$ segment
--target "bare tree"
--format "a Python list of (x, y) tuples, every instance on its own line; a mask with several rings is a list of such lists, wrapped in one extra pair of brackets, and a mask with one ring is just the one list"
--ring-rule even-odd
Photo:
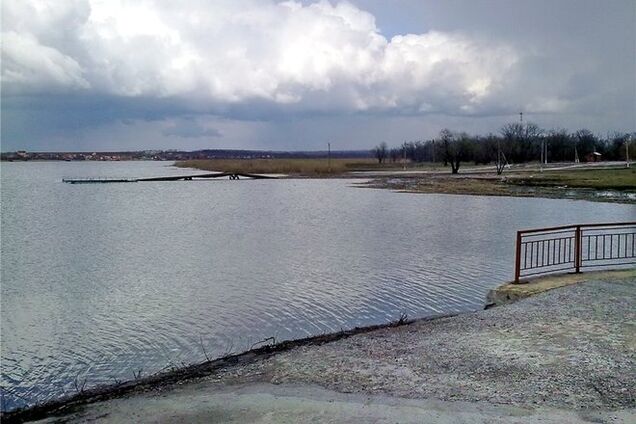
[(537, 124), (530, 122), (529, 122), (525, 125), (524, 132), (524, 136), (526, 140), (535, 140), (543, 135), (544, 135), (545, 131), (538, 126)]
[(508, 123), (503, 126), (500, 131), (501, 134), (506, 141), (516, 141), (522, 139), (524, 134), (524, 128), (523, 124), (519, 123)]
[(371, 151), (375, 158), (378, 159), (378, 163), (381, 164), (384, 162), (388, 154), (388, 147), (386, 142), (382, 142)]
[(588, 129), (582, 129), (577, 131), (574, 135), (575, 145), (578, 150), (579, 155), (584, 157), (586, 155), (595, 151), (595, 148), (598, 141), (597, 137)]
[(498, 137), (496, 140), (497, 146), (496, 167), (496, 171), (497, 175), (501, 175), (503, 172), (505, 168), (505, 166), (507, 162), (505, 158), (505, 155), (502, 150), (501, 145), (501, 141)]
[(464, 133), (457, 135), (452, 134), (449, 130), (445, 129), (440, 132), (440, 138), (444, 146), (444, 153), (445, 159), (451, 166), (452, 174), (457, 174), (459, 170), (461, 162), (466, 160), (470, 157), (471, 147), (469, 135)]
[(401, 149), (397, 148), (391, 148), (389, 151), (389, 155), (391, 162), (395, 163), (396, 162), (397, 162), (401, 155)]
[(531, 122), (526, 123), (509, 123), (503, 126), (500, 131), (503, 139), (502, 151), (507, 151), (506, 155), (512, 162), (522, 162), (535, 159), (538, 159), (537, 153), (539, 152), (540, 138), (544, 132), (539, 126)]
[(450, 130), (446, 129), (442, 129), (440, 132), (440, 136), (439, 137), (442, 145), (443, 153), (444, 166), (448, 166), (449, 154), (448, 156), (449, 148), (449, 144), (453, 139), (453, 135)]

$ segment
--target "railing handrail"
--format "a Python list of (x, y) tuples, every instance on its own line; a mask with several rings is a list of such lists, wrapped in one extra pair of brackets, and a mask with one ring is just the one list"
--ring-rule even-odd
[[(636, 239), (636, 221), (621, 222), (578, 224), (533, 229), (519, 230), (516, 235), (515, 270), (515, 282), (520, 283), (521, 271), (525, 269), (525, 276), (561, 271), (572, 270), (578, 274), (584, 267), (617, 265), (622, 266), (633, 264), (636, 257), (635, 245)], [(630, 229), (631, 232), (616, 232), (608, 234), (598, 233), (606, 230), (610, 231), (618, 229)], [(593, 247), (595, 258), (590, 257), (592, 236), (596, 238)], [(600, 236), (602, 257), (598, 257), (599, 250), (597, 244)], [(572, 232), (568, 236), (555, 237), (555, 235)], [(610, 241), (608, 251), (605, 244), (606, 236)], [(599, 260), (605, 261), (598, 264), (584, 264)], [(583, 246), (583, 239), (587, 239), (587, 250)], [(629, 253), (629, 239), (631, 235), (631, 253)], [(622, 256), (620, 242), (624, 247)], [(616, 255), (612, 246), (616, 246), (617, 250)], [(584, 234), (585, 229), (593, 232)], [(617, 244), (613, 244), (616, 236)], [(583, 256), (584, 250), (588, 256)], [(521, 262), (523, 256), (523, 268)], [(539, 269), (539, 271), (528, 272)]]
[(538, 233), (551, 231), (573, 229), (574, 230), (578, 227), (582, 229), (584, 228), (603, 227), (608, 227), (625, 226), (636, 225), (636, 221), (632, 221), (630, 222), (626, 222), (600, 223), (578, 224), (574, 224), (561, 226), (549, 227), (535, 229), (531, 229), (519, 230), (518, 233), (524, 235), (522, 234)]

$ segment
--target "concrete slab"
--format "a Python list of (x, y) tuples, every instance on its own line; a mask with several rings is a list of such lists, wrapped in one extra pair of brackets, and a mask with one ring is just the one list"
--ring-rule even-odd
[[(95, 404), (62, 419), (67, 423), (84, 422), (111, 423), (133, 422), (138, 423), (208, 423), (212, 422), (235, 423), (421, 423), (441, 424), (470, 423), (582, 423), (610, 421), (616, 423), (636, 421), (636, 411), (592, 413), (546, 408), (526, 408), (510, 406), (497, 406), (484, 402), (456, 402), (410, 399), (378, 395), (345, 394), (311, 385), (277, 385), (258, 383), (226, 387), (210, 390), (199, 385), (192, 385), (164, 394), (147, 394)], [(47, 423), (59, 422), (58, 418), (51, 418), (40, 422)]]
[(626, 279), (632, 279), (636, 277), (636, 269), (627, 269), (623, 270), (599, 271), (593, 272), (560, 274), (521, 279), (521, 283), (510, 282), (490, 291), (486, 302), (490, 305), (499, 305), (511, 302), (553, 289), (592, 280), (605, 281), (614, 281)]

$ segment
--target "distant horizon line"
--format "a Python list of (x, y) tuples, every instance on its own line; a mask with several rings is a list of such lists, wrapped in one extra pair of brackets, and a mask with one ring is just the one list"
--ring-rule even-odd
[[(328, 153), (329, 149), (319, 150), (280, 150), (258, 149), (230, 148), (215, 148), (211, 149), (200, 149), (190, 150), (168, 149), (150, 149), (128, 150), (47, 150), (34, 150), (22, 149), (16, 150), (0, 151), (2, 154), (19, 152), (56, 154), (57, 153), (61, 154), (68, 153), (97, 153), (131, 153), (154, 152), (188, 153), (205, 152), (248, 152), (271, 153)], [(365, 149), (355, 149), (329, 150), (333, 153), (364, 152), (372, 150), (372, 147)]]

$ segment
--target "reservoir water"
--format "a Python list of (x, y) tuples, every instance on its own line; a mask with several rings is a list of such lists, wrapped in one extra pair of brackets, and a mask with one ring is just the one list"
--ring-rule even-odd
[(243, 350), (268, 337), (284, 340), (395, 320), (404, 312), (412, 318), (482, 309), (487, 291), (512, 277), (514, 236), (517, 229), (574, 223), (634, 220), (636, 206), (582, 201), (399, 193), (355, 187), (355, 180), (221, 180), (72, 185), (60, 182), (63, 177), (117, 177), (156, 176), (198, 171), (177, 169), (164, 162), (47, 162), (1, 164), (1, 376), (3, 408), (9, 409), (75, 392), (75, 380), (89, 387), (130, 379), (141, 370), (142, 377), (168, 367), (204, 361), (204, 348), (210, 358)]

